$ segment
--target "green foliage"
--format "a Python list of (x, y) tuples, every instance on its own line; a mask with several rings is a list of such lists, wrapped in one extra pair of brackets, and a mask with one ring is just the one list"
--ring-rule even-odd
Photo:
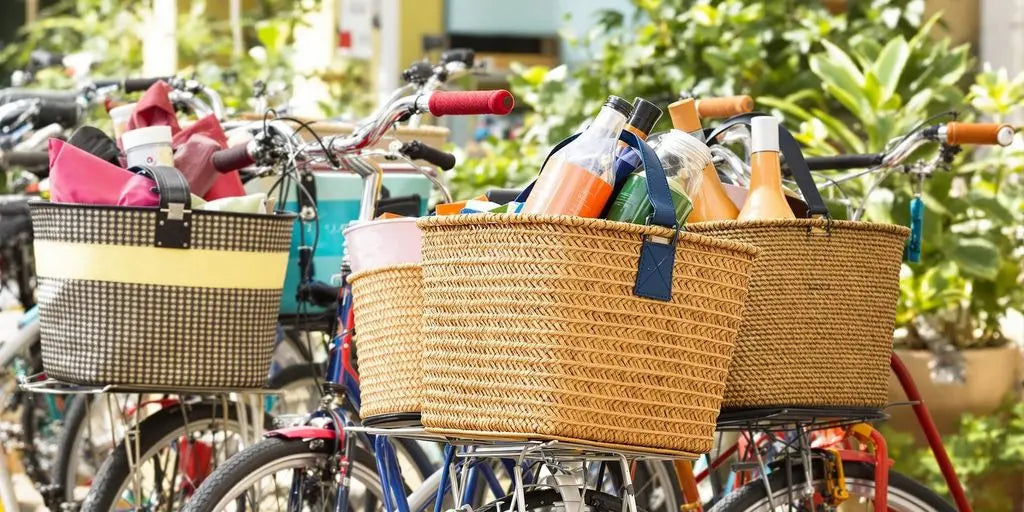
[[(190, 0), (187, 10), (179, 13), (177, 31), (179, 74), (197, 79), (220, 93), (229, 112), (248, 111), (257, 79), (288, 97), (287, 90), (294, 75), (294, 32), (308, 14), (319, 8), (317, 1), (261, 0), (243, 12), (242, 22), (245, 53), (239, 58), (233, 54), (231, 27), (227, 20), (212, 18), (207, 11), (211, 3), (206, 0)], [(45, 49), (62, 53), (88, 52), (99, 58), (91, 73), (93, 77), (114, 77), (140, 75), (142, 68), (142, 41), (150, 8), (149, 2), (124, 2), (113, 0), (65, 0), (44, 12), (37, 22), (23, 29), (23, 43), (10, 45), (0, 56), (2, 67), (7, 73), (24, 65), (33, 49)], [(337, 104), (345, 105), (349, 113), (356, 115), (370, 112), (372, 99), (362, 62), (340, 61), (336, 68), (326, 72), (333, 80), (331, 93), (337, 93)], [(36, 86), (66, 89), (74, 86), (70, 79), (54, 69), (38, 74)]]
[[(960, 162), (951, 173), (940, 174), (929, 181), (924, 197), (926, 207), (923, 264), (908, 268), (901, 282), (901, 299), (897, 322), (906, 329), (906, 336), (897, 341), (910, 348), (924, 348), (926, 344), (920, 328), (922, 321), (958, 348), (998, 346), (1008, 342), (1002, 332), (1000, 324), (1008, 310), (1024, 310), (1024, 292), (1020, 289), (1024, 271), (1024, 237), (1019, 228), (1024, 216), (1024, 187), (1017, 173), (1024, 167), (1024, 152), (1017, 142), (1012, 147), (990, 149), (972, 154), (973, 160)], [(1024, 102), (1024, 74), (1012, 79), (1004, 72), (986, 71), (976, 76), (967, 99), (976, 112), (1001, 121)], [(891, 221), (905, 222), (909, 184), (896, 188), (898, 200), (894, 202)]]
[[(799, 123), (800, 130), (797, 136), (809, 154), (862, 153), (880, 151), (893, 138), (906, 133), (922, 120), (940, 112), (962, 108), (964, 95), (958, 87), (971, 65), (968, 44), (950, 48), (949, 40), (935, 41), (928, 35), (939, 19), (937, 14), (908, 39), (901, 34), (888, 38), (885, 46), (880, 46), (876, 39), (860, 34), (851, 37), (847, 50), (823, 40), (824, 51), (812, 54), (809, 59), (810, 70), (820, 82), (824, 95), (800, 91), (787, 96), (757, 98), (760, 104), (776, 109), (790, 121)], [(830, 108), (830, 101), (835, 102), (841, 108)]]
[[(818, 89), (818, 77), (811, 72), (808, 56), (822, 49), (827, 41), (845, 42), (857, 35), (879, 42), (912, 32), (919, 23), (924, 2), (917, 0), (878, 0), (871, 2), (849, 2), (849, 13), (831, 14), (819, 0), (776, 2), (754, 2), (747, 0), (634, 0), (635, 12), (630, 16), (617, 11), (602, 11), (592, 29), (582, 36), (567, 35), (583, 48), (596, 49), (592, 59), (569, 71), (554, 69), (551, 76), (539, 81), (540, 70), (527, 70), (526, 83), (543, 85), (519, 90), (522, 100), (537, 111), (539, 119), (536, 124), (540, 141), (549, 144), (570, 134), (578, 125), (594, 113), (608, 94), (640, 96), (660, 104), (668, 104), (684, 91), (697, 97), (743, 93), (759, 97), (769, 94), (782, 96)], [(667, 115), (661, 127), (668, 127)]]
[[(1024, 403), (1014, 400), (1009, 400), (993, 414), (978, 416), (967, 414), (962, 417), (956, 435), (944, 436), (944, 443), (959, 477), (964, 485), (975, 511), (1005, 511), (1013, 508), (1007, 489), (1019, 487), (1021, 474), (1024, 469)], [(909, 435), (884, 429), (890, 455), (895, 462), (894, 469), (915, 478), (931, 489), (944, 494), (949, 494), (945, 481), (930, 450), (915, 448)]]

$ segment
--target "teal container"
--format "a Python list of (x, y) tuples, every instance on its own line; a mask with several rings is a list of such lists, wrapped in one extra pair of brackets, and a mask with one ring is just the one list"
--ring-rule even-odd
[[(343, 230), (351, 223), (358, 219), (360, 200), (363, 186), (361, 178), (348, 173), (338, 172), (315, 172), (319, 222), (319, 238), (313, 260), (315, 280), (330, 283), (333, 275), (339, 275), (344, 245)], [(288, 264), (281, 301), (280, 315), (294, 315), (299, 313), (299, 303), (295, 300), (300, 277), (298, 249), (300, 245), (300, 229), (305, 229), (305, 244), (312, 244), (316, 231), (314, 223), (295, 222)], [(428, 200), (432, 190), (432, 183), (418, 172), (389, 171), (385, 172), (383, 183), (393, 197), (416, 194), (422, 198), (420, 215), (426, 215)], [(267, 191), (276, 178), (267, 178), (247, 186), (250, 192)], [(299, 211), (294, 184), (282, 209), (294, 212)], [(326, 309), (307, 305), (306, 309), (308, 313), (322, 312)]]

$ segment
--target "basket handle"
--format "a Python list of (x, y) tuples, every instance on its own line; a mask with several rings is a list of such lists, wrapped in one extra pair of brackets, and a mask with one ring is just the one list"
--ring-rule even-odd
[(162, 248), (189, 248), (191, 236), (191, 194), (187, 180), (182, 173), (172, 166), (136, 166), (129, 170), (138, 174), (149, 177), (155, 181), (156, 185), (154, 190), (159, 196), (159, 203), (154, 238), (154, 246)]
[[(831, 221), (831, 215), (823, 200), (811, 174), (809, 167), (802, 153), (800, 145), (790, 132), (780, 124), (779, 129), (779, 146), (788, 168), (792, 174), (807, 205), (807, 217), (822, 216)], [(718, 139), (721, 134), (735, 126), (742, 125), (749, 127), (753, 117), (769, 115), (761, 112), (752, 112), (731, 117), (724, 121), (708, 135), (706, 143), (710, 146), (719, 143)]]
[[(620, 135), (619, 140), (625, 143), (639, 153), (646, 174), (648, 185), (648, 198), (653, 207), (654, 212), (648, 220), (648, 225), (656, 225), (672, 229), (678, 229), (674, 208), (664, 171), (659, 159), (654, 150), (635, 134), (624, 129)], [(581, 133), (576, 133), (556, 144), (545, 159), (541, 167), (542, 170), (551, 156), (578, 137)], [(516, 197), (515, 202), (525, 202), (532, 190), (536, 181), (535, 179)]]
[[(675, 248), (680, 228), (676, 219), (674, 206), (664, 170), (656, 153), (645, 141), (631, 132), (622, 130), (619, 139), (638, 152), (646, 174), (648, 198), (653, 207), (653, 213), (647, 220), (647, 225), (655, 225), (671, 229), (675, 232), (671, 239), (662, 239), (645, 237), (642, 243), (633, 294), (637, 296), (665, 301), (671, 301), (672, 273), (675, 256)], [(562, 141), (551, 150), (542, 165), (542, 170), (551, 156), (578, 137), (579, 132)], [(529, 184), (516, 198), (516, 202), (524, 202), (529, 196), (536, 181)]]

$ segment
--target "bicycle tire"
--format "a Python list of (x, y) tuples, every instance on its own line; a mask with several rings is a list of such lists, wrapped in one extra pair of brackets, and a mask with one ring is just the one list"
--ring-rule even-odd
[[(904, 475), (894, 471), (889, 471), (889, 510), (900, 512), (956, 512), (954, 507), (925, 486)], [(764, 510), (769, 510), (766, 490), (761, 480), (755, 480), (737, 491), (725, 496), (711, 508), (709, 512), (754, 512)], [(862, 462), (844, 462), (843, 465), (847, 487), (853, 500), (857, 497), (872, 498), (874, 490), (874, 465)], [(786, 486), (786, 476), (784, 471), (775, 471), (769, 477), (774, 503), (785, 503), (788, 493), (799, 495), (807, 478), (801, 466), (795, 466), (792, 473), (792, 483)], [(814, 477), (816, 482), (821, 478), (820, 469), (816, 467)]]
[[(228, 425), (220, 425), (218, 430), (227, 430), (232, 427), (234, 432), (238, 431), (237, 407), (231, 402), (225, 410), (221, 403), (200, 402), (192, 404), (180, 404), (164, 408), (142, 420), (138, 426), (140, 461), (148, 459), (161, 445), (177, 439), (187, 430), (206, 430), (198, 427), (214, 422), (227, 420)], [(82, 512), (106, 512), (110, 511), (126, 488), (131, 477), (131, 472), (125, 443), (132, 441), (127, 436), (118, 442), (113, 452), (99, 469), (81, 508)], [(269, 420), (264, 418), (265, 425), (269, 425)]]
[[(683, 501), (682, 493), (679, 487), (675, 467), (671, 461), (657, 460), (637, 461), (637, 470), (633, 476), (633, 485), (636, 490), (637, 506), (651, 512), (677, 512)], [(613, 488), (621, 488), (622, 484), (621, 466), (615, 462), (607, 464), (608, 478)], [(653, 493), (644, 492), (648, 490), (660, 489), (666, 495), (662, 496), (664, 503), (656, 508), (651, 506)], [(651, 483), (646, 480), (651, 477), (655, 477), (662, 482), (655, 488), (651, 488)]]
[[(184, 512), (208, 512), (222, 509), (222, 503), (234, 501), (233, 491), (245, 489), (245, 482), (251, 477), (260, 478), (272, 468), (294, 459), (325, 460), (334, 453), (334, 447), (329, 443), (316, 443), (300, 439), (268, 438), (246, 449), (232, 457), (212, 473), (199, 488), (183, 509)], [(382, 493), (373, 457), (361, 447), (357, 447), (353, 453), (351, 477), (373, 486), (378, 500)]]
[[(21, 429), (21, 440), (24, 447), (21, 455), (26, 474), (37, 485), (45, 488), (51, 484), (50, 475), (39, 452), (36, 438), (39, 434), (37, 430), (40, 419), (37, 413), (41, 411), (37, 406), (37, 400), (47, 400), (45, 395), (20, 391), (18, 396), (21, 409), (19, 417)], [(29, 374), (35, 374), (43, 371), (41, 355), (41, 349), (38, 340), (30, 346), (29, 365)], [(47, 411), (43, 417), (50, 416)]]
[(64, 429), (60, 438), (57, 455), (50, 479), (52, 486), (48, 498), (57, 502), (47, 504), (51, 510), (61, 510), (55, 507), (63, 503), (71, 503), (75, 501), (74, 492), (77, 481), (77, 467), (72, 468), (74, 453), (80, 445), (81, 438), (81, 430), (89, 409), (88, 404), (92, 398), (86, 395), (81, 395), (72, 401), (65, 409), (64, 424)]
[[(622, 500), (616, 496), (588, 489), (584, 493), (583, 498), (584, 504), (588, 506), (591, 512), (623, 512)], [(526, 490), (523, 495), (526, 510), (534, 510), (547, 508), (563, 501), (562, 495), (555, 489), (546, 488)], [(508, 495), (476, 509), (476, 512), (502, 512), (514, 507), (512, 500), (516, 499), (514, 495)]]
[[(316, 364), (316, 374), (310, 364), (295, 364), (286, 367), (271, 376), (268, 383), (268, 387), (274, 389), (286, 389), (303, 380), (308, 380), (312, 383), (323, 379), (324, 368), (320, 364)], [(401, 438), (391, 439), (399, 455), (403, 455), (415, 468), (421, 481), (426, 479), (436, 470), (437, 466), (430, 458), (419, 442), (411, 439)]]

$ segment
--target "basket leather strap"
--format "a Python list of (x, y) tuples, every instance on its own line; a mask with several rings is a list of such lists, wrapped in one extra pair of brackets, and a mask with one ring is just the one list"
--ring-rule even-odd
[[(807, 212), (807, 217), (821, 216), (831, 220), (831, 216), (820, 194), (804, 157), (799, 143), (787, 129), (779, 125), (779, 145), (786, 164), (798, 186), (808, 207)], [(732, 117), (726, 120), (708, 134), (707, 145), (719, 144), (718, 137), (730, 129), (739, 125), (750, 126), (751, 120), (755, 117), (769, 115), (761, 112), (752, 112)]]
[[(671, 301), (672, 275), (675, 258), (675, 248), (680, 229), (675, 216), (675, 210), (667, 180), (663, 168), (657, 155), (652, 148), (636, 135), (623, 129), (618, 140), (624, 142), (639, 153), (646, 177), (647, 185), (647, 196), (653, 207), (653, 213), (647, 220), (647, 225), (655, 225), (672, 229), (674, 233), (671, 239), (662, 239), (645, 237), (642, 243), (633, 294), (642, 297), (665, 301)], [(550, 157), (578, 137), (579, 132), (562, 141), (551, 150), (541, 167), (542, 169)], [(524, 203), (533, 189), (535, 181), (527, 186), (515, 201)]]
[(156, 183), (155, 191), (159, 197), (159, 203), (153, 245), (162, 248), (190, 248), (192, 222), (191, 195), (188, 183), (183, 174), (173, 167), (165, 166), (138, 166), (131, 169), (135, 173), (152, 178)]

